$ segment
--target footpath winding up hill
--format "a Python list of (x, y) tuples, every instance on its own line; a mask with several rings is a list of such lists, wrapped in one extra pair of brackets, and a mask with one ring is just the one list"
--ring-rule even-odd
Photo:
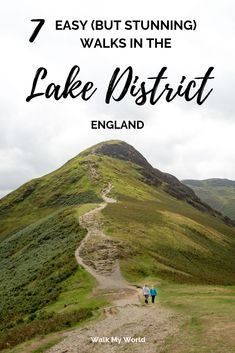
[[(140, 292), (133, 286), (129, 285), (122, 276), (120, 272), (118, 257), (118, 244), (104, 234), (102, 230), (102, 226), (99, 217), (100, 211), (106, 207), (108, 203), (116, 203), (114, 199), (107, 197), (112, 187), (110, 182), (108, 186), (102, 193), (104, 203), (80, 217), (80, 224), (87, 229), (88, 233), (76, 251), (76, 258), (79, 264), (85, 268), (92, 276), (96, 278), (98, 285), (96, 291), (102, 291), (104, 295), (108, 296), (112, 302), (113, 305), (105, 308), (105, 318), (101, 321), (89, 324), (84, 328), (78, 329), (66, 334), (66, 338), (59, 344), (46, 352), (49, 353), (58, 353), (67, 352), (74, 353), (78, 352), (83, 353), (101, 352), (105, 351), (120, 352), (142, 352), (143, 348), (140, 339), (145, 340), (145, 352), (152, 353), (169, 336), (175, 334), (178, 330), (180, 319), (175, 313), (163, 308), (155, 307), (149, 308), (140, 304)], [(102, 344), (91, 344), (93, 339), (101, 339), (106, 336), (110, 342)], [(127, 344), (124, 340), (133, 340)]]
[[(125, 336), (146, 337), (148, 342), (144, 347), (145, 352), (152, 352), (162, 345), (165, 339), (177, 333), (181, 324), (182, 316), (157, 304), (151, 311), (140, 302), (140, 288), (146, 281), (161, 284), (184, 286), (221, 285), (230, 286), (235, 283), (235, 229), (233, 221), (207, 205), (189, 188), (172, 175), (164, 173), (152, 167), (142, 155), (131, 146), (121, 141), (108, 141), (89, 148), (52, 173), (29, 182), (0, 200), (0, 295), (1, 327), (3, 334), (0, 339), (0, 349), (11, 347), (38, 334), (50, 333), (97, 316), (100, 308), (105, 306), (103, 320), (89, 323), (89, 325), (66, 334), (66, 338), (48, 352), (101, 352), (104, 346), (91, 343), (90, 336)], [(122, 343), (121, 345), (108, 345), (110, 351), (133, 351), (133, 346)], [(139, 343), (134, 351), (142, 351), (143, 347)]]

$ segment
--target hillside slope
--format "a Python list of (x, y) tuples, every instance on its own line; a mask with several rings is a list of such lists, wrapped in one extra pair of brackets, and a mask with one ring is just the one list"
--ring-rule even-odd
[[(140, 153), (131, 146), (121, 141), (109, 141), (94, 146), (83, 152), (52, 173), (29, 182), (0, 200), (0, 298), (2, 319), (1, 328), (10, 328), (16, 325), (36, 320), (42, 317), (42, 310), (58, 299), (59, 295), (64, 289), (64, 283), (72, 278), (80, 278), (73, 283), (76, 294), (73, 305), (58, 310), (63, 314), (77, 306), (78, 298), (84, 291), (87, 279), (76, 263), (74, 253), (87, 232), (79, 225), (78, 216), (97, 206), (101, 201), (101, 192), (111, 182), (113, 187), (110, 196), (115, 198), (118, 202), (109, 204), (102, 212), (102, 222), (107, 234), (119, 243), (119, 257), (122, 272), (128, 281), (137, 282), (149, 277), (158, 277), (170, 281), (186, 283), (205, 283), (228, 284), (235, 283), (235, 228), (232, 222), (200, 200), (191, 189), (172, 176), (153, 168)], [(90, 312), (85, 312), (78, 317), (89, 317)], [(54, 323), (44, 315), (48, 325)], [(82, 308), (87, 309), (85, 301)], [(68, 322), (67, 316), (63, 319)]]
[(182, 183), (188, 186), (193, 189), (197, 196), (202, 200), (213, 208), (220, 212), (231, 219), (235, 221), (235, 181), (230, 180), (226, 179), (222, 179), (214, 178), (215, 179), (199, 180), (183, 180)]

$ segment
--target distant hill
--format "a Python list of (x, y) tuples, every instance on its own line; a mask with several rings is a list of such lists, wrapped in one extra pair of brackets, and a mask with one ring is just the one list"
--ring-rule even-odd
[(213, 208), (222, 213), (230, 218), (235, 221), (235, 181), (225, 179), (213, 178), (215, 179), (199, 180), (184, 180), (181, 182), (193, 189), (198, 197)]
[[(101, 192), (110, 182), (113, 186), (110, 196), (115, 198), (118, 202), (108, 205), (102, 212), (102, 223), (107, 233), (121, 244), (119, 257), (121, 270), (126, 279), (131, 282), (156, 277), (179, 283), (193, 283), (235, 284), (235, 228), (233, 222), (216, 211), (201, 200), (192, 189), (182, 183), (175, 177), (152, 167), (144, 157), (135, 148), (124, 142), (115, 140), (101, 143), (82, 152), (57, 170), (40, 178), (30, 181), (0, 200), (0, 306), (1, 318), (0, 329), (10, 329), (18, 325), (27, 325), (25, 331), (37, 319), (53, 326), (57, 319), (65, 326), (68, 318), (49, 317), (44, 308), (51, 303), (56, 303), (66, 284), (73, 291), (80, 290), (79, 298), (87, 288), (87, 278), (75, 259), (74, 253), (87, 232), (79, 223), (79, 215), (93, 208), (101, 202)], [(87, 309), (86, 302), (75, 297), (72, 307), (80, 305)], [(91, 311), (79, 313), (84, 316), (91, 315)], [(66, 300), (61, 313), (67, 312)]]

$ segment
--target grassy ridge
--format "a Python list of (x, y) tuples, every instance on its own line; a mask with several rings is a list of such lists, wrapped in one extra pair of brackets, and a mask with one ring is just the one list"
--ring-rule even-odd
[[(108, 234), (123, 242), (125, 251), (121, 265), (126, 278), (131, 281), (135, 281), (148, 276), (156, 276), (177, 282), (200, 283), (208, 283), (231, 284), (235, 282), (235, 261), (233, 257), (235, 246), (235, 239), (230, 228), (224, 225), (224, 232), (220, 233), (214, 223), (214, 227), (208, 228), (203, 225), (204, 220), (200, 223), (194, 221), (183, 214), (183, 206), (181, 213), (173, 213), (172, 210), (168, 211), (166, 205), (163, 212), (154, 201), (136, 201), (125, 201), (115, 204), (110, 205), (103, 210), (104, 220)], [(178, 202), (177, 209), (179, 210), (180, 202)]]
[(23, 228), (27, 225), (31, 224), (60, 209), (69, 206), (74, 206), (89, 203), (101, 202), (100, 193), (101, 188), (98, 181), (92, 177), (90, 170), (95, 164), (91, 157), (84, 158), (79, 157), (68, 162), (62, 167), (55, 171), (41, 178), (30, 181), (0, 200), (0, 241), (14, 232)]
[[(5, 332), (1, 342), (1, 348), (8, 340), (12, 345), (17, 343), (13, 336), (17, 334), (21, 341), (30, 337), (25, 333), (30, 332), (32, 336), (44, 326), (51, 332), (62, 326), (63, 316), (66, 316), (66, 320), (74, 323), (74, 317), (86, 318), (85, 311), (92, 312), (104, 304), (104, 300), (97, 298), (89, 299), (89, 294), (96, 283), (78, 267), (74, 254), (75, 250), (87, 232), (79, 226), (78, 216), (96, 206), (97, 202), (101, 202), (100, 193), (101, 187), (97, 175), (93, 175), (94, 163), (91, 156), (82, 157), (78, 157), (70, 161), (56, 171), (45, 176), (27, 183), (15, 191), (0, 200), (0, 308), (1, 318), (0, 329)], [(71, 288), (67, 288), (67, 280), (70, 281)], [(49, 306), (52, 303), (57, 303), (53, 307)]]
[(98, 165), (102, 173), (112, 180), (114, 187), (112, 195), (120, 201), (115, 204), (110, 204), (103, 210), (104, 222), (108, 234), (122, 241), (126, 250), (124, 258), (121, 262), (122, 268), (127, 279), (131, 281), (135, 281), (149, 275), (158, 276), (166, 279), (180, 282), (229, 284), (235, 282), (235, 261), (233, 256), (235, 249), (235, 229), (222, 222), (220, 218), (198, 210), (186, 203), (176, 199), (165, 193), (163, 187), (155, 188), (145, 183), (138, 167), (129, 162), (109, 158), (103, 158), (102, 163)]

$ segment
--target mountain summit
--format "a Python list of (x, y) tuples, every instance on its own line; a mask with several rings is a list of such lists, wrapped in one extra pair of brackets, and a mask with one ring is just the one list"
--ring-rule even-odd
[[(141, 153), (137, 151), (134, 147), (123, 141), (117, 140), (110, 140), (96, 145), (84, 152), (84, 154), (88, 154), (92, 153), (122, 160), (127, 161), (139, 166), (146, 183), (153, 186), (157, 187), (161, 185), (163, 186), (164, 190), (175, 198), (184, 200), (190, 204), (197, 208), (211, 213), (217, 215), (219, 214), (206, 203), (201, 200), (192, 189), (193, 188), (188, 187), (187, 183), (181, 182), (174, 176), (168, 173), (164, 173), (157, 169), (152, 167), (150, 163), (145, 159)], [(225, 222), (232, 223), (227, 217), (223, 217)]]

